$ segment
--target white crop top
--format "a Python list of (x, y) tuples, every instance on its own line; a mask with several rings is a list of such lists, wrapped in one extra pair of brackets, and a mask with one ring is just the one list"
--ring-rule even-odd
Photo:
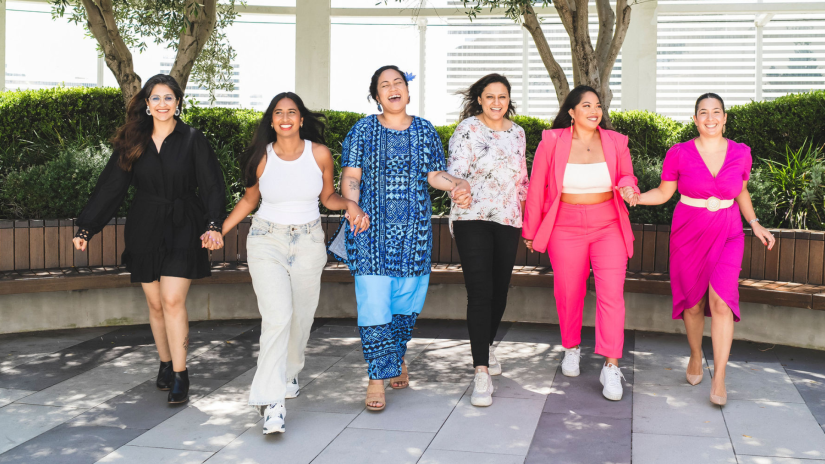
[(274, 151), (271, 143), (267, 148), (267, 162), (263, 173), (259, 179), (259, 185), (262, 201), (256, 215), (265, 220), (284, 225), (298, 225), (308, 223), (320, 217), (319, 198), (323, 185), (323, 174), (312, 153), (312, 142), (306, 139), (304, 150), (300, 157), (291, 161), (283, 161)]
[(606, 161), (601, 163), (583, 164), (567, 164), (563, 178), (562, 193), (575, 194), (581, 194), (611, 192), (613, 188)]

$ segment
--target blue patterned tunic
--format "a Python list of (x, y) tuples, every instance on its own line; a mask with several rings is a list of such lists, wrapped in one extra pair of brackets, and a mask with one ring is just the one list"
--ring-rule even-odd
[(342, 166), (363, 169), (359, 206), (371, 217), (369, 230), (356, 236), (345, 226), (347, 261), (353, 276), (376, 275), (394, 277), (415, 277), (429, 274), (431, 270), (432, 229), (431, 224), (432, 207), (428, 187), (427, 173), (446, 170), (445, 156), (439, 135), (428, 121), (414, 116), (411, 126), (403, 131), (389, 129), (380, 124), (375, 114), (362, 119), (350, 130), (343, 144)]

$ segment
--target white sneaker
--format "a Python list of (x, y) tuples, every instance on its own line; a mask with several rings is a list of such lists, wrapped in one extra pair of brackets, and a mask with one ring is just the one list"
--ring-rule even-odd
[(298, 397), (300, 393), (300, 390), (297, 377), (296, 377), (291, 380), (287, 382), (285, 398), (290, 399)]
[(569, 349), (565, 348), (565, 355), (561, 364), (563, 375), (570, 377), (575, 377), (580, 375), (580, 369), (581, 347)]
[(471, 404), (475, 406), (481, 406), (485, 407), (492, 405), (492, 395), (494, 388), (491, 376), (489, 374), (482, 372), (476, 372), (474, 380), (474, 389), (471, 398)]
[(501, 375), (502, 371), (501, 365), (497, 359), (494, 354), (495, 347), (491, 345), (489, 349), (488, 371), (491, 376)]
[(280, 403), (276, 403), (267, 406), (264, 415), (263, 435), (266, 435), (274, 433), (285, 433), (285, 416), (286, 412), (284, 404)]
[(622, 380), (625, 379), (620, 369), (612, 363), (603, 366), (600, 375), (600, 382), (604, 387), (603, 392), (603, 396), (609, 400), (618, 401), (622, 399), (623, 393), (623, 389)]

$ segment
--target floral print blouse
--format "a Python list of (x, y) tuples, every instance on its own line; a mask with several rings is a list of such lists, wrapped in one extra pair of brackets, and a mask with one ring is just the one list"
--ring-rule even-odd
[(450, 215), (451, 230), (453, 221), (462, 220), (486, 220), (518, 228), (522, 227), (522, 215), (521, 202), (526, 200), (529, 180), (526, 162), (526, 138), (524, 130), (514, 122), (509, 130), (496, 131), (489, 128), (474, 116), (459, 123), (449, 143), (448, 173), (459, 178), (466, 179), (471, 186), (473, 201), (468, 209), (461, 208), (453, 204)]

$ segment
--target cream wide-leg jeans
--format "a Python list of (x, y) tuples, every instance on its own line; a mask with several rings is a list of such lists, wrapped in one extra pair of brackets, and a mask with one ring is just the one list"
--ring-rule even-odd
[(280, 225), (254, 216), (247, 241), (248, 265), (262, 320), (262, 325), (257, 370), (251, 386), (249, 404), (255, 406), (284, 402), (287, 382), (295, 378), (304, 366), (304, 354), (319, 299), (321, 277), (326, 261), (325, 237), (320, 218), (307, 224), (297, 225)]

